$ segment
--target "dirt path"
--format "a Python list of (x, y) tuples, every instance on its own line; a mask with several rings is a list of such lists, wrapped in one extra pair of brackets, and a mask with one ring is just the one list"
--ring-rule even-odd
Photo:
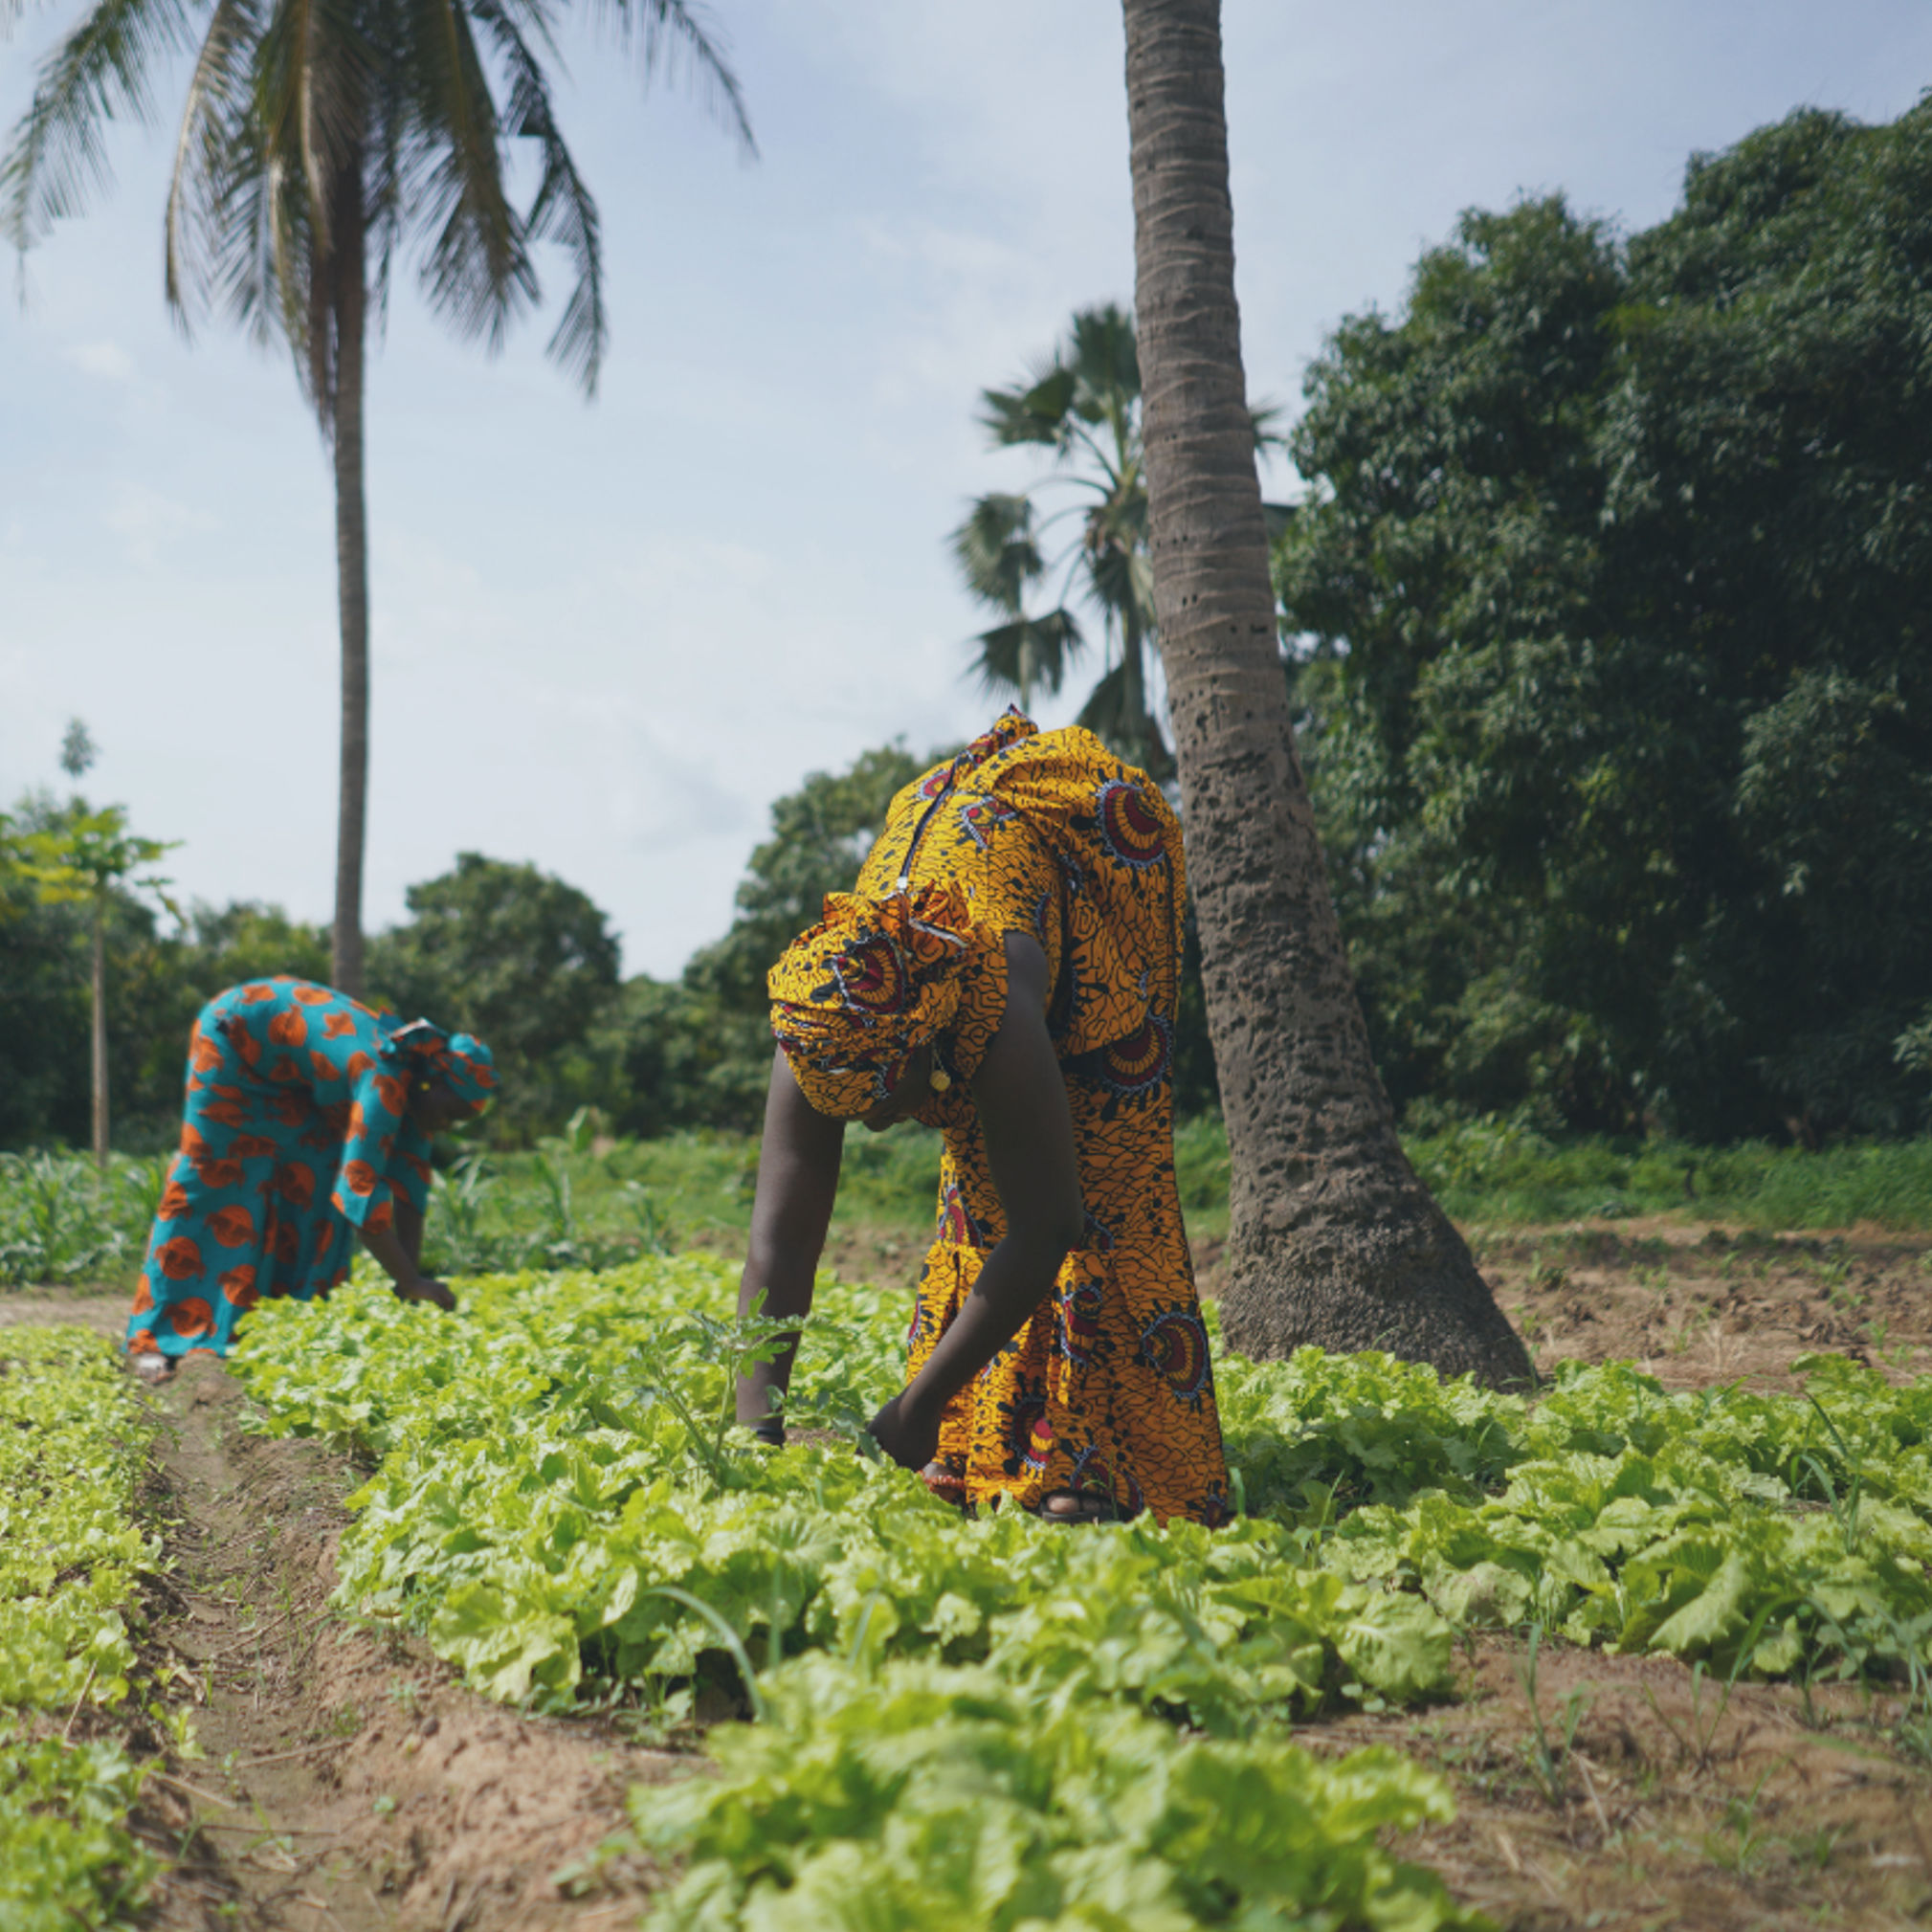
[(150, 1592), (146, 1658), (180, 1669), (172, 1699), (191, 1701), (202, 1760), (173, 1763), (150, 1787), (139, 1828), (173, 1863), (149, 1920), (159, 1928), (286, 1928), (291, 1932), (500, 1932), (631, 1923), (654, 1875), (636, 1860), (617, 1860), (583, 1881), (586, 1897), (568, 1899), (552, 1876), (624, 1827), (627, 1788), (676, 1772), (679, 1761), (633, 1747), (588, 1721), (529, 1719), (470, 1694), (416, 1642), (346, 1620), (325, 1604), (353, 1470), (310, 1444), (264, 1441), (240, 1430), (241, 1388), (212, 1360), (198, 1362), (162, 1391), (156, 1503), (167, 1519), (171, 1571)]

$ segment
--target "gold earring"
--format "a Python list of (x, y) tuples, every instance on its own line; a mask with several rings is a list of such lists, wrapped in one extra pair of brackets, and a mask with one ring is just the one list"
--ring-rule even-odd
[(936, 1063), (931, 1068), (929, 1074), (929, 1088), (934, 1092), (943, 1095), (948, 1091), (952, 1083), (951, 1076), (943, 1068)]

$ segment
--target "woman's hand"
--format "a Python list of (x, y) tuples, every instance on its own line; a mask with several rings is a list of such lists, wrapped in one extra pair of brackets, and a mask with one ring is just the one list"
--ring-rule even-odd
[(410, 1254), (393, 1224), (374, 1229), (366, 1226), (359, 1231), (363, 1244), (389, 1277), (397, 1299), (406, 1302), (428, 1302), (446, 1311), (455, 1311), (455, 1297), (444, 1282), (423, 1275), (413, 1255)]
[(906, 1391), (902, 1391), (882, 1407), (869, 1426), (869, 1432), (888, 1456), (903, 1468), (923, 1469), (936, 1455), (940, 1431), (937, 1417), (925, 1421), (906, 1401)]
[(447, 1284), (433, 1277), (417, 1275), (411, 1280), (392, 1282), (393, 1291), (398, 1299), (407, 1302), (428, 1302), (447, 1312), (454, 1312), (456, 1306), (455, 1297)]

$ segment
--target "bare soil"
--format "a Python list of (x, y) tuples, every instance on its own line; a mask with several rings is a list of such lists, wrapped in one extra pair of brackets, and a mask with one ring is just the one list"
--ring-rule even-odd
[(1632, 1360), (1670, 1388), (1694, 1388), (1743, 1380), (1765, 1388), (1795, 1389), (1793, 1366), (1808, 1353), (1841, 1353), (1899, 1380), (1932, 1371), (1932, 1240), (1867, 1227), (1824, 1232), (1772, 1233), (1659, 1219), (1505, 1231), (1470, 1230), (1472, 1245), (1499, 1302), (1545, 1371), (1558, 1361)]
[[(190, 1705), (198, 1756), (169, 1749), (148, 1787), (135, 1828), (169, 1866), (144, 1923), (171, 1932), (276, 1927), (297, 1932), (519, 1932), (633, 1923), (659, 1875), (632, 1854), (596, 1861), (598, 1847), (624, 1831), (629, 1788), (691, 1771), (692, 1761), (634, 1746), (605, 1723), (533, 1718), (476, 1697), (414, 1639), (331, 1610), (335, 1549), (359, 1472), (313, 1444), (263, 1440), (241, 1429), (242, 1389), (217, 1361), (200, 1356), (154, 1396), (160, 1422), (152, 1503), (167, 1528), (167, 1570), (149, 1582), (144, 1660), (172, 1705)], [(133, 1744), (144, 1755), (163, 1745), (160, 1733), (136, 1719)]]
[(1557, 1647), (1531, 1655), (1521, 1639), (1494, 1636), (1475, 1646), (1458, 1701), (1417, 1716), (1351, 1716), (1307, 1725), (1299, 1734), (1312, 1748), (1337, 1752), (1373, 1743), (1391, 1744), (1444, 1773), (1456, 1788), (1456, 1820), (1414, 1833), (1397, 1848), (1402, 1856), (1437, 1871), (1459, 1899), (1477, 1905), (1512, 1932), (1650, 1932), (1650, 1928), (1905, 1928), (1932, 1921), (1932, 1770), (1902, 1758), (1891, 1743), (1899, 1699), (1852, 1686), (1803, 1694), (1787, 1686), (1725, 1685), (1666, 1658), (1610, 1656)]
[[(155, 1490), (172, 1566), (149, 1590), (148, 1661), (182, 1671), (167, 1697), (192, 1700), (202, 1758), (167, 1757), (137, 1825), (172, 1865), (148, 1920), (161, 1932), (233, 1926), (308, 1932), (504, 1932), (633, 1923), (661, 1876), (630, 1853), (589, 1867), (587, 1856), (623, 1829), (627, 1788), (688, 1772), (690, 1761), (637, 1746), (602, 1721), (534, 1719), (474, 1697), (414, 1641), (330, 1610), (334, 1550), (358, 1471), (311, 1444), (269, 1442), (242, 1432), (238, 1386), (206, 1361), (156, 1395), (164, 1419)], [(1459, 1700), (1419, 1713), (1347, 1716), (1303, 1727), (1304, 1741), (1326, 1752), (1384, 1742), (1436, 1766), (1455, 1786), (1459, 1816), (1398, 1848), (1513, 1932), (1694, 1928), (1902, 1927), (1932, 1925), (1932, 1772), (1896, 1748), (1899, 1698), (1888, 1688), (1724, 1687), (1667, 1660), (1543, 1649), (1498, 1636), (1472, 1647)], [(1842, 1351), (1898, 1377), (1932, 1371), (1932, 1243), (1870, 1230), (1778, 1236), (1663, 1220), (1469, 1232), (1486, 1277), (1545, 1369), (1559, 1360), (1634, 1359), (1673, 1388), (1740, 1381), (1788, 1389), (1803, 1354)], [(126, 1299), (118, 1290), (0, 1295), (0, 1321), (77, 1321), (119, 1334)], [(911, 1286), (923, 1248), (901, 1230), (850, 1233), (828, 1260), (844, 1274)], [(1216, 1286), (1218, 1244), (1198, 1243), (1204, 1288)], [(160, 1735), (137, 1721), (137, 1749), (160, 1750)]]

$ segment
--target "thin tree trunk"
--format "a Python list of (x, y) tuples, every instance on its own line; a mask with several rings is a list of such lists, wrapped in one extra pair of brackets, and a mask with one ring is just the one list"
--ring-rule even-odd
[(337, 517), (338, 583), (341, 641), (341, 744), (338, 850), (331, 972), (334, 986), (359, 999), (364, 993), (363, 877), (366, 841), (369, 694), (367, 563), (364, 464), (364, 383), (366, 319), (365, 216), (359, 158), (344, 173), (336, 201), (331, 267), (336, 335), (332, 433)]
[(92, 1037), (91, 1067), (93, 1151), (98, 1172), (104, 1176), (109, 1166), (109, 1097), (106, 1021), (105, 929), (106, 896), (103, 888), (96, 892), (93, 908), (92, 961)]
[(1464, 1243), (1406, 1161), (1368, 1046), (1293, 741), (1238, 336), (1218, 0), (1123, 0), (1137, 255), (1137, 309), (1156, 607), (1183, 794), (1209, 1015), (1231, 1147), (1231, 1226), (1222, 1313), (1229, 1342), (1251, 1355), (1277, 1356), (1309, 1342), (1337, 1351), (1377, 1347), (1497, 1384), (1533, 1379), (1528, 1354), (1497, 1307)]

